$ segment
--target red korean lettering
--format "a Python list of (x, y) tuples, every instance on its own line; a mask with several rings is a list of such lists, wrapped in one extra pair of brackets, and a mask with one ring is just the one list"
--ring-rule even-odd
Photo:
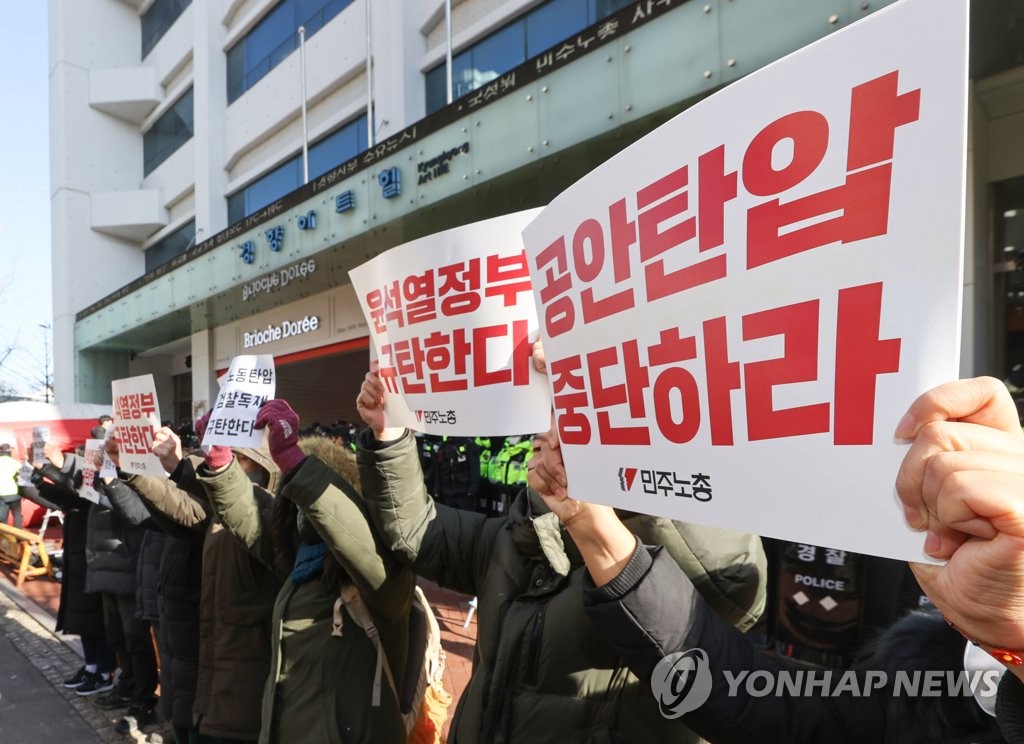
[[(778, 194), (798, 185), (816, 170), (825, 156), (829, 137), (828, 121), (821, 113), (814, 111), (799, 111), (782, 117), (763, 128), (754, 138), (748, 147), (743, 160), (743, 179), (745, 188), (752, 194), (762, 196)], [(780, 170), (775, 170), (772, 158), (774, 150), (779, 143), (787, 139), (793, 141), (793, 156), (789, 163)]]
[[(651, 368), (670, 365), (658, 374), (653, 387), (655, 417), (660, 431), (665, 438), (674, 443), (681, 444), (691, 441), (699, 431), (701, 420), (700, 402), (697, 382), (689, 371), (676, 363), (697, 358), (696, 341), (693, 336), (681, 337), (678, 327), (660, 331), (659, 342), (648, 348), (648, 358)], [(677, 400), (681, 414), (678, 420), (673, 415), (674, 404)]]
[(732, 416), (731, 391), (741, 388), (741, 375), (739, 362), (729, 360), (728, 351), (726, 317), (719, 317), (703, 322), (703, 331), (705, 366), (711, 437), (712, 445), (729, 446), (734, 443)]
[[(630, 418), (637, 419), (645, 417), (644, 391), (649, 385), (648, 369), (641, 364), (637, 341), (631, 340), (622, 344), (622, 352), (625, 382), (615, 385), (605, 386), (601, 370), (619, 365), (618, 347), (612, 346), (592, 352), (587, 355), (587, 368), (594, 408), (599, 409), (628, 404)], [(606, 444), (645, 445), (650, 444), (650, 434), (647, 426), (613, 426), (609, 411), (596, 410), (600, 442)]]
[(544, 308), (544, 321), (548, 337), (556, 337), (572, 329), (575, 324), (575, 308), (568, 293), (572, 288), (572, 276), (569, 270), (565, 238), (561, 236), (537, 255), (537, 270), (542, 273), (544, 283), (539, 289), (539, 296)]
[[(699, 180), (698, 201), (699, 251), (703, 252), (723, 245), (725, 241), (724, 226), (724, 204), (737, 197), (737, 172), (725, 172), (725, 146), (720, 146), (698, 157), (698, 176)], [(723, 267), (722, 276), (726, 275)]]
[(773, 405), (773, 388), (778, 385), (814, 381), (817, 377), (819, 300), (813, 300), (750, 314), (743, 317), (742, 325), (744, 341), (780, 335), (784, 336), (784, 354), (781, 358), (747, 363), (744, 367), (748, 438), (753, 441), (828, 432), (830, 423), (830, 403), (813, 404), (784, 409), (775, 409)]
[(851, 94), (850, 130), (847, 158), (847, 170), (853, 171), (881, 162), (893, 159), (895, 131), (898, 127), (919, 120), (920, 88), (902, 94), (898, 94), (898, 71), (893, 71), (868, 82), (854, 87)]
[[(473, 374), (474, 386), (480, 387), (488, 385), (513, 383), (515, 385), (526, 385), (529, 380), (529, 368), (532, 361), (532, 345), (528, 341), (528, 322), (524, 320), (515, 320), (510, 325), (502, 324), (473, 329)], [(505, 338), (512, 332), (512, 356), (510, 360), (510, 368), (488, 370), (488, 339)]]
[(584, 410), (588, 404), (588, 399), (585, 382), (582, 372), (582, 361), (579, 355), (551, 362), (549, 368), (553, 390), (553, 405), (555, 410), (557, 427), (560, 441), (564, 444), (588, 444), (591, 440), (592, 432), (591, 423)]
[(834, 442), (838, 445), (855, 445), (872, 444), (873, 438), (876, 385), (878, 375), (898, 372), (900, 367), (901, 338), (880, 339), (880, 322), (883, 287), (882, 282), (839, 290), (835, 383)]
[(523, 293), (530, 293), (532, 290), (525, 250), (511, 256), (490, 255), (486, 256), (486, 279), (485, 296), (489, 297), (502, 296), (504, 307), (515, 307), (518, 303), (518, 294)]
[[(431, 392), (444, 392), (468, 389), (467, 360), (472, 350), (471, 345), (467, 339), (465, 329), (456, 329), (450, 334), (435, 331), (425, 338), (423, 342), (425, 361), (429, 374), (430, 388)], [(442, 379), (440, 373), (449, 371), (458, 377), (451, 379)]]
[[(574, 231), (572, 248), (574, 269), (578, 277), (586, 283), (592, 283), (597, 279), (603, 268), (605, 260), (605, 242), (603, 226), (596, 219), (586, 219)], [(590, 323), (634, 307), (634, 298), (632, 290), (628, 288), (612, 294), (605, 298), (596, 299), (593, 288), (587, 287), (581, 292), (581, 301), (584, 323)], [(629, 276), (628, 242), (624, 245), (620, 243), (613, 243), (613, 248), (618, 244), (618, 250), (613, 250), (614, 277), (617, 284)], [(610, 208), (610, 212), (617, 213), (620, 221), (625, 211), (625, 202), (622, 200)]]

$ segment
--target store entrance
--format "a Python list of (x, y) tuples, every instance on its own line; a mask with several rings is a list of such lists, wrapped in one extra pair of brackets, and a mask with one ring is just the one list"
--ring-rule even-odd
[(353, 341), (275, 358), (277, 374), (276, 396), (287, 401), (298, 414), (302, 429), (309, 429), (318, 423), (322, 429), (341, 420), (362, 426), (356, 411), (355, 400), (369, 365), (368, 338)]

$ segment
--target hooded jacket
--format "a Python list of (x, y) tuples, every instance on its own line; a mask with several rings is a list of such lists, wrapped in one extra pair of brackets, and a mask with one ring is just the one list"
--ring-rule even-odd
[[(609, 645), (584, 612), (581, 595), (585, 571), (577, 548), (537, 495), (521, 491), (505, 518), (492, 518), (435, 504), (425, 492), (412, 436), (408, 432), (395, 442), (377, 443), (364, 431), (360, 439), (359, 462), (365, 497), (378, 529), (395, 553), (417, 573), (455, 591), (478, 596), (478, 635), (472, 676), (460, 700), (451, 725), (449, 740), (452, 744), (555, 741), (560, 744), (678, 742), (698, 740), (678, 722), (662, 718), (647, 683), (631, 674), (619, 653)], [(626, 519), (627, 526), (645, 539), (667, 544), (669, 553), (700, 583), (718, 610), (732, 622), (747, 628), (755, 622), (764, 606), (764, 554), (758, 538), (679, 525), (664, 519), (634, 514)]]
[[(383, 643), (384, 659), (399, 680), (405, 669), (414, 575), (395, 561), (371, 529), (366, 509), (352, 482), (358, 482), (352, 454), (322, 439), (299, 442), (310, 455), (286, 479), (277, 498), (292, 501), (315, 532), (295, 535), (308, 545), (325, 543), (335, 568), (312, 578), (299, 576), (299, 565), (282, 565), (281, 545), (288, 538), (279, 531), (277, 519), (248, 484), (236, 460), (225, 470), (211, 475), (202, 467), (198, 475), (219, 515), (232, 534), (264, 564), (277, 566), (283, 582), (273, 610), (271, 661), (262, 703), (261, 744), (401, 744), (407, 737), (397, 698), (385, 680), (380, 686), (380, 706), (371, 704), (378, 659), (375, 646), (346, 610), (339, 634), (333, 633), (334, 610), (342, 586), (354, 583), (370, 612)], [(295, 515), (288, 514), (289, 530), (295, 522)]]
[[(280, 587), (280, 580), (265, 566), (250, 556), (246, 548), (227, 531), (211, 507), (196, 472), (203, 462), (202, 457), (190, 456), (182, 460), (169, 480), (138, 486), (138, 478), (125, 478), (165, 520), (181, 529), (176, 536), (187, 539), (206, 534), (202, 544), (198, 669), (193, 710), (200, 732), (210, 737), (253, 741), (258, 738), (260, 730), (260, 703), (264, 682), (270, 669), (270, 619), (275, 595)], [(241, 453), (258, 463), (269, 476), (267, 488), (252, 484), (242, 472), (245, 487), (269, 509), (279, 470), (264, 450), (240, 449)]]

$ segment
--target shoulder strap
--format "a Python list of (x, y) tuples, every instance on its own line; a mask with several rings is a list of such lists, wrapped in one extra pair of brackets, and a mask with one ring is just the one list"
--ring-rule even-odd
[(351, 584), (343, 587), (340, 594), (334, 605), (332, 635), (339, 637), (343, 635), (343, 619), (342, 608), (344, 607), (358, 626), (362, 628), (377, 650), (377, 658), (372, 697), (372, 707), (379, 707), (381, 696), (382, 674), (386, 675), (388, 683), (397, 698), (399, 693), (395, 684), (390, 666), (387, 662), (380, 637), (371, 615), (357, 588)]

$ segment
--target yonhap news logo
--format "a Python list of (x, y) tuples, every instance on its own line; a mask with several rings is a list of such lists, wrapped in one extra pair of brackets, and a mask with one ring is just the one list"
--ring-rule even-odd
[(697, 648), (682, 652), (673, 653), (663, 658), (656, 666), (652, 674), (651, 687), (663, 716), (668, 719), (675, 719), (695, 710), (704, 704), (708, 699), (712, 690), (713, 682), (707, 655), (703, 649)]
[(700, 647), (686, 651), (669, 654), (659, 662), (652, 673), (651, 687), (663, 716), (668, 719), (676, 719), (696, 710), (708, 701), (717, 675), (725, 683), (718, 688), (729, 698), (759, 699), (768, 697), (807, 698), (869, 697), (875, 695), (914, 698), (942, 698), (974, 697), (983, 708), (993, 707), (1003, 671), (987, 668), (955, 671), (947, 670), (901, 670), (891, 674), (881, 670), (776, 669), (772, 670), (724, 670), (713, 674), (707, 653)]

